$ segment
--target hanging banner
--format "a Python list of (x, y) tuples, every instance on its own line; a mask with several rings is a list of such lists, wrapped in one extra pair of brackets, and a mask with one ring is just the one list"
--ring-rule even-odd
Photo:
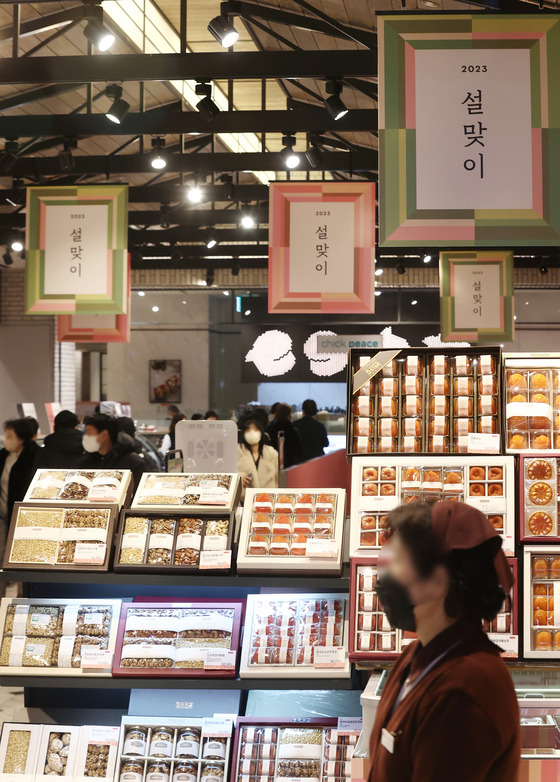
[(556, 185), (559, 154), (556, 138), (560, 129), (560, 93), (557, 88), (557, 54), (560, 49), (560, 19), (557, 15), (433, 14), (409, 14), (379, 16), (379, 100), (380, 246), (519, 246), (560, 244), (560, 191)]
[(374, 313), (375, 184), (361, 182), (284, 182), (269, 184), (269, 312), (298, 313)]
[(26, 264), (26, 312), (31, 313), (60, 314), (80, 313), (95, 314), (125, 314), (127, 310), (127, 275), (128, 187), (106, 186), (62, 187), (32, 187), (27, 189)]
[(513, 252), (500, 252), (452, 251), (440, 253), (439, 271), (440, 289), (441, 336), (444, 341), (462, 340), (475, 343), (512, 341), (514, 336)]

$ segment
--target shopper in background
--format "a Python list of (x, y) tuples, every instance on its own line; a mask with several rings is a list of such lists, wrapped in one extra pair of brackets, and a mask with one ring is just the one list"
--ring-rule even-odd
[(15, 502), (22, 501), (34, 474), (34, 465), (37, 452), (39, 448), (33, 439), (34, 430), (27, 418), (7, 420), (4, 424), (4, 446), (0, 451), (0, 561), (2, 560), (6, 542), (7, 531)]
[(302, 410), (303, 416), (293, 424), (300, 436), (303, 452), (302, 462), (324, 455), (324, 448), (329, 446), (329, 442), (325, 426), (314, 418), (318, 412), (317, 406), (315, 401), (311, 399), (306, 399), (302, 405)]
[(85, 421), (86, 426), (82, 441), (85, 454), (80, 461), (80, 466), (89, 469), (129, 469), (133, 472), (134, 485), (136, 488), (145, 469), (144, 461), (135, 451), (134, 440), (128, 435), (122, 432), (119, 434), (118, 422), (114, 417), (101, 413), (96, 413)]
[(281, 403), (277, 403), (275, 407), (274, 418), (272, 422), (267, 426), (266, 431), (270, 437), (271, 445), (279, 452), (279, 434), (283, 432), (284, 438), (284, 453), (283, 468), (285, 469), (300, 462), (302, 458), (302, 448), (299, 434), (290, 420), (291, 416), (291, 409), (287, 404)]
[(388, 518), (392, 537), (380, 553), (376, 592), (391, 626), (406, 631), (416, 631), (419, 640), (409, 645), (393, 667), (381, 696), (371, 737), (371, 782), (516, 782), (520, 756), (520, 716), (512, 678), (500, 656), (500, 649), (492, 643), (482, 629), (482, 621), (494, 620), (513, 584), (513, 575), (501, 548), (502, 540), (482, 512), (463, 503), (447, 501), (432, 505), (416, 502), (395, 509)]
[(77, 428), (80, 420), (74, 413), (68, 410), (63, 410), (56, 415), (54, 422), (54, 432), (45, 438), (43, 447), (38, 449), (35, 461), (35, 469), (41, 468), (60, 469), (71, 469), (77, 467), (83, 453), (82, 434)]
[(275, 449), (264, 442), (264, 430), (260, 421), (256, 419), (248, 419), (243, 426), (241, 441), (238, 445), (238, 471), (241, 477), (242, 485), (242, 498), (244, 498), (246, 488), (278, 488), (278, 455)]
[(191, 420), (203, 420), (203, 415), (199, 413), (193, 413), (191, 416)]
[(218, 414), (214, 411), (213, 410), (209, 410), (205, 413), (204, 418), (204, 420), (208, 420), (215, 421), (219, 420)]
[(169, 431), (164, 437), (160, 449), (161, 454), (165, 458), (168, 451), (175, 450), (175, 429), (178, 422), (186, 419), (185, 415), (179, 412), (179, 413), (174, 414), (170, 424)]
[(31, 439), (35, 441), (37, 440), (39, 433), (39, 423), (37, 419), (31, 416), (26, 416), (25, 419), (29, 424), (30, 429), (32, 434)]
[(145, 471), (150, 472), (160, 472), (160, 465), (154, 460), (150, 454), (143, 446), (136, 436), (136, 428), (133, 418), (126, 416), (118, 417), (117, 421), (119, 432), (119, 437), (121, 440), (121, 432), (127, 435), (134, 441), (134, 451), (143, 459), (145, 466)]

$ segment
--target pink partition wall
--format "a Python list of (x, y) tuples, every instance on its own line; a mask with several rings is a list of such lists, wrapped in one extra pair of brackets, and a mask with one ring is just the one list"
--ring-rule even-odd
[(286, 478), (286, 488), (307, 488), (311, 489), (328, 487), (345, 489), (347, 493), (347, 512), (349, 512), (351, 480), (351, 465), (347, 460), (345, 451), (341, 449), (329, 454), (290, 468), (285, 472)]

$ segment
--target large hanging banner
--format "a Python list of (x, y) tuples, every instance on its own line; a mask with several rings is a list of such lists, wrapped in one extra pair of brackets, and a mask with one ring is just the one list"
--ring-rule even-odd
[(374, 313), (375, 188), (374, 183), (354, 182), (284, 182), (269, 184), (269, 312), (300, 313)]
[(440, 289), (441, 336), (444, 341), (462, 340), (475, 343), (512, 341), (514, 336), (514, 325), (513, 252), (450, 251), (440, 253), (439, 273)]
[(67, 313), (107, 314), (125, 314), (127, 310), (128, 284), (128, 259), (127, 242), (128, 220), (128, 186), (94, 186), (72, 187), (32, 187), (27, 189), (26, 264), (26, 309), (28, 313), (62, 314)]
[(381, 246), (515, 246), (560, 244), (560, 91), (556, 80), (560, 64), (560, 17), (556, 15), (432, 14), (380, 15), (378, 28), (379, 48), (380, 242)]

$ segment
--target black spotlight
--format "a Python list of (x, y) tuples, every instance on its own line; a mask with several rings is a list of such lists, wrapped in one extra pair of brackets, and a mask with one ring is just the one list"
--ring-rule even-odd
[(312, 143), (305, 153), (306, 158), (309, 164), (314, 168), (319, 168), (323, 163), (324, 158), (321, 150), (316, 143)]
[(102, 52), (108, 51), (115, 42), (115, 35), (108, 30), (103, 23), (103, 13), (101, 5), (88, 7), (87, 16), (88, 22), (83, 32), (87, 40), (94, 46)]
[(209, 121), (220, 113), (220, 109), (212, 99), (211, 94), (212, 90), (211, 85), (206, 82), (202, 81), (196, 84), (195, 89), (195, 93), (200, 96), (202, 96), (202, 98), (196, 105), (197, 110), (201, 113), (205, 120)]
[(399, 275), (403, 275), (406, 273), (406, 269), (403, 263), (399, 261), (396, 265), (396, 270)]
[(220, 15), (212, 19), (208, 25), (208, 30), (223, 48), (228, 48), (234, 45), (237, 41), (239, 37), (239, 33), (226, 16), (220, 14)]
[(171, 261), (175, 263), (179, 263), (183, 261), (183, 256), (181, 252), (177, 250), (174, 250), (171, 255)]
[(234, 200), (235, 190), (234, 192), (233, 178), (231, 174), (222, 174), (218, 180), (224, 185), (225, 195), (225, 200), (232, 201)]
[(547, 264), (543, 262), (539, 267), (539, 272), (542, 274), (540, 275), (544, 275), (548, 274), (548, 266)]
[(18, 155), (19, 145), (17, 141), (11, 140), (5, 142), (4, 151), (0, 157), (0, 171), (7, 174), (11, 172), (18, 161)]
[(240, 267), (238, 263), (233, 263), (232, 266), (232, 276), (238, 276), (240, 271)]
[(138, 264), (142, 263), (143, 259), (143, 256), (141, 252), (137, 250), (135, 250), (131, 252), (131, 262), (134, 264)]
[(326, 81), (326, 91), (329, 96), (324, 102), (324, 106), (335, 121), (340, 119), (348, 113), (348, 109), (340, 97), (342, 90), (342, 82), (338, 79)]
[(105, 90), (105, 92), (108, 98), (112, 99), (112, 104), (106, 113), (105, 117), (116, 124), (120, 124), (130, 109), (130, 104), (122, 98), (123, 88), (119, 85), (108, 85)]
[(68, 173), (74, 171), (74, 162), (72, 154), (72, 150), (77, 148), (77, 140), (74, 138), (65, 138), (63, 144), (63, 149), (59, 151), (58, 158), (59, 166), (62, 172)]
[(214, 234), (214, 232), (208, 234), (205, 240), (206, 248), (208, 249), (212, 249), (217, 246), (218, 242), (219, 244), (219, 239), (215, 232)]
[(11, 254), (7, 249), (6, 251), (2, 257), (3, 261), (6, 266), (9, 266), (13, 264), (13, 258)]
[(214, 270), (210, 269), (207, 271), (206, 278), (206, 285), (209, 287), (213, 285), (215, 280)]

